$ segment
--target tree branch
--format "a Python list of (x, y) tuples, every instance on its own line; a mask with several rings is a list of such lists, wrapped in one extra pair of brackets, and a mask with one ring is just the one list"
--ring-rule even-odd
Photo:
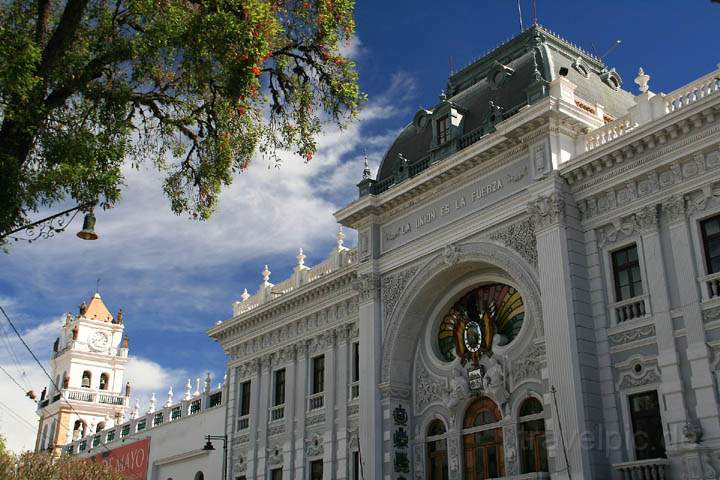
[(89, 0), (68, 0), (57, 27), (50, 38), (43, 52), (42, 59), (38, 69), (38, 73), (45, 78), (48, 78), (55, 65), (61, 60), (65, 53), (70, 47), (74, 39), (83, 17)]

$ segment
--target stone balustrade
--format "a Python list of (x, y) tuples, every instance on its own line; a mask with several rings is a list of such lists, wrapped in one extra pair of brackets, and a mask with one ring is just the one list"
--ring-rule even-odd
[(628, 114), (592, 131), (585, 136), (585, 150), (588, 151), (597, 148), (618, 138), (624, 135), (636, 126), (631, 122), (630, 115)]
[(700, 281), (703, 298), (704, 301), (720, 297), (720, 272), (700, 277), (699, 281)]
[(621, 473), (623, 480), (664, 480), (666, 477), (666, 468), (669, 463), (668, 459), (658, 458), (638, 461), (634, 461), (616, 464), (612, 465), (614, 469)]
[(614, 319), (614, 323), (617, 324), (623, 323), (627, 321), (645, 317), (649, 313), (648, 304), (648, 295), (641, 295), (611, 304), (610, 306)]
[(356, 250), (343, 247), (342, 242), (344, 235), (341, 231), (338, 235), (338, 244), (329, 257), (320, 263), (312, 267), (304, 266), (304, 255), (301, 250), (298, 256), (298, 264), (290, 277), (277, 284), (269, 283), (270, 271), (266, 269), (263, 273), (263, 281), (255, 295), (249, 295), (246, 290), (243, 294), (242, 299), (233, 303), (233, 316), (239, 316), (294, 291), (319, 280), (326, 276), (357, 263), (357, 254)]
[[(78, 436), (79, 431), (74, 432), (75, 436), (72, 441), (62, 447), (62, 454), (80, 454), (88, 452), (102, 444), (106, 445), (121, 441), (125, 438), (139, 432), (158, 427), (170, 422), (180, 421), (184, 418), (217, 408), (221, 406), (224, 392), (224, 384), (217, 389), (209, 390), (177, 403), (166, 406), (157, 410), (151, 409), (144, 415), (138, 416), (120, 424), (110, 427), (98, 432), (87, 432), (83, 438)], [(69, 389), (68, 393), (69, 397), (74, 400), (107, 403), (123, 400), (125, 406), (128, 398), (115, 395), (102, 394), (97, 391), (87, 391), (83, 389)]]

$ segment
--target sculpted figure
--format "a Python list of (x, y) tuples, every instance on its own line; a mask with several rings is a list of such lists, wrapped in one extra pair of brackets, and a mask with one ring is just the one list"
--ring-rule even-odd
[(450, 381), (450, 386), (446, 402), (447, 409), (453, 409), (460, 401), (468, 396), (470, 391), (468, 383), (463, 371), (460, 367), (455, 367), (453, 370), (453, 374)]

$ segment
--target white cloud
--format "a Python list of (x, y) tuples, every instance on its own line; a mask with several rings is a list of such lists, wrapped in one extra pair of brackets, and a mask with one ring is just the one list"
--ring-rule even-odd
[[(9, 450), (16, 452), (34, 449), (35, 439), (38, 420), (35, 403), (24, 394), (22, 390), (9, 379), (4, 373), (0, 373), (0, 391), (3, 392), (0, 405), (0, 434), (4, 436)], [(27, 373), (25, 380), (33, 386), (37, 395), (48, 382), (47, 378), (37, 365), (27, 364), (22, 364), (17, 367)], [(15, 376), (15, 366), (8, 363), (2, 362), (2, 367)], [(26, 384), (22, 379), (16, 378), (22, 384)]]

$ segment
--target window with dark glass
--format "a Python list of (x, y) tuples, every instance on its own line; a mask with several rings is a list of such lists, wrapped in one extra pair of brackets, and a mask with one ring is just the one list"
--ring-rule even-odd
[(640, 266), (638, 256), (637, 245), (632, 245), (612, 253), (612, 259), (616, 301), (620, 301), (642, 295), (643, 291), (640, 270)]
[(271, 472), (270, 479), (273, 480), (282, 480), (282, 476), (283, 470), (282, 468), (272, 469)]
[(657, 391), (656, 390), (630, 395), (628, 398), (630, 405), (630, 412), (635, 448), (636, 460), (641, 460), (659, 458), (665, 458), (666, 454), (660, 410)]
[(436, 128), (437, 144), (440, 145), (444, 144), (448, 139), (448, 135), (450, 123), (449, 116), (448, 114), (442, 116), (437, 120), (436, 124)]
[(310, 463), (310, 480), (323, 480), (323, 460), (316, 460), (311, 462)]
[(239, 415), (244, 416), (249, 415), (250, 407), (251, 381), (246, 381), (241, 384), (240, 389), (240, 408)]
[(352, 480), (360, 480), (360, 470), (359, 451), (354, 451), (352, 455), (353, 461), (353, 463)]
[(496, 424), (502, 419), (498, 406), (490, 399), (486, 397), (480, 397), (469, 406), (466, 412), (463, 425), (463, 446), (465, 461), (465, 471), (464, 480), (479, 480), (489, 478), (501, 477), (505, 476), (503, 445), (503, 437), (502, 428)]
[(273, 406), (277, 406), (285, 404), (285, 369), (280, 369), (275, 371), (274, 378), (274, 391)]
[(720, 215), (706, 220), (701, 223), (701, 229), (707, 269), (707, 273), (711, 274), (720, 272)]
[(447, 441), (445, 437), (446, 430), (444, 425), (441, 420), (436, 419), (432, 421), (428, 427), (426, 443), (428, 466), (427, 476), (428, 480), (448, 480), (448, 468)]
[(548, 467), (547, 452), (545, 440), (545, 428), (542, 403), (538, 399), (530, 397), (526, 400), (521, 407), (519, 413), (519, 446), (521, 461), (521, 473), (548, 472)]
[(312, 394), (320, 393), (324, 391), (324, 356), (314, 357), (312, 364)]
[(352, 381), (355, 382), (359, 381), (359, 344), (360, 343), (356, 342), (352, 344)]

